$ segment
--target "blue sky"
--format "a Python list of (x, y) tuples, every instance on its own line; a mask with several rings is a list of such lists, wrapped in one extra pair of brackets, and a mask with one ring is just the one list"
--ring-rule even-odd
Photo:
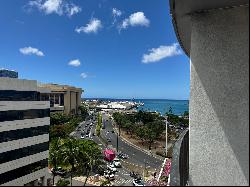
[(63, 0), (29, 0), (25, 1), (15, 0), (0, 0), (0, 68), (14, 69), (19, 72), (19, 78), (37, 80), (44, 83), (53, 83), (73, 85), (84, 89), (83, 97), (133, 98), (184, 99), (189, 99), (189, 60), (178, 44), (173, 28), (169, 11), (168, 0)]

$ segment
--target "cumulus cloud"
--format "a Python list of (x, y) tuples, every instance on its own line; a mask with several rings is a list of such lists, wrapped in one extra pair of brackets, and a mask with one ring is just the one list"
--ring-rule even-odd
[(67, 64), (71, 66), (77, 67), (81, 65), (81, 63), (79, 59), (74, 59), (76, 60), (72, 60)]
[(112, 14), (114, 17), (118, 17), (122, 15), (122, 12), (119, 10), (115, 8), (112, 9)]
[(34, 1), (29, 1), (28, 6), (28, 7), (32, 8), (34, 7), (48, 15), (54, 13), (60, 15), (64, 15), (64, 14), (70, 17), (74, 15), (75, 14), (79, 13), (81, 10), (82, 9), (78, 6), (74, 4), (67, 1), (61, 0), (32, 0)]
[(100, 30), (102, 28), (102, 24), (100, 20), (95, 18), (92, 18), (89, 23), (85, 26), (82, 26), (78, 28), (78, 27), (74, 30), (78, 33), (84, 32), (85, 33), (97, 33), (99, 29)]
[(148, 27), (150, 23), (149, 19), (147, 19), (143, 12), (138, 12), (131, 14), (129, 17), (129, 18), (124, 19), (122, 23), (118, 28), (121, 30), (121, 29), (125, 29), (129, 27), (130, 26), (144, 26)]
[(144, 54), (142, 59), (142, 63), (146, 63), (145, 64), (157, 62), (165, 58), (182, 54), (181, 49), (180, 49), (178, 44), (176, 43), (173, 44), (168, 46), (161, 46), (157, 48), (153, 48), (149, 50), (149, 54)]
[(31, 55), (44, 56), (44, 53), (38, 49), (37, 48), (29, 47), (31, 46), (27, 47), (21, 48), (19, 50), (22, 54), (27, 55)]
[(81, 73), (80, 76), (80, 77), (84, 79), (88, 77), (89, 76), (85, 73)]

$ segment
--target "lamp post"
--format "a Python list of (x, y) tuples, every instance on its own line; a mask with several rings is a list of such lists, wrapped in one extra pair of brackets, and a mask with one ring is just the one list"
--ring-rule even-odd
[(167, 156), (168, 147), (167, 149), (168, 145), (167, 147), (168, 143), (167, 145), (168, 139), (168, 134), (167, 136), (168, 132), (168, 120), (167, 122), (168, 116), (166, 114), (166, 147), (165, 145), (166, 149), (166, 158)]

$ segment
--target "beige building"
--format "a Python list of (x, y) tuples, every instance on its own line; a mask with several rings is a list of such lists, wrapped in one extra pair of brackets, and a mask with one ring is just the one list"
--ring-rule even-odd
[(83, 91), (81, 88), (77, 88), (72, 86), (65, 85), (51, 84), (41, 84), (40, 86), (39, 84), (40, 94), (40, 99), (43, 100), (49, 99), (50, 101), (50, 111), (53, 112), (63, 112), (66, 114), (79, 114), (79, 107), (81, 103), (81, 95)]

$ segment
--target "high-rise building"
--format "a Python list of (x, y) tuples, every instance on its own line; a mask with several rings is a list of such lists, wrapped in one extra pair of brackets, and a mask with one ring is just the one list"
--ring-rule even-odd
[(0, 186), (6, 186), (39, 185), (47, 185), (48, 171), (49, 140), (50, 110), (50, 105), (49, 101), (40, 101), (40, 93), (38, 92), (37, 81), (31, 80), (21, 80), (16, 78), (0, 77)]

